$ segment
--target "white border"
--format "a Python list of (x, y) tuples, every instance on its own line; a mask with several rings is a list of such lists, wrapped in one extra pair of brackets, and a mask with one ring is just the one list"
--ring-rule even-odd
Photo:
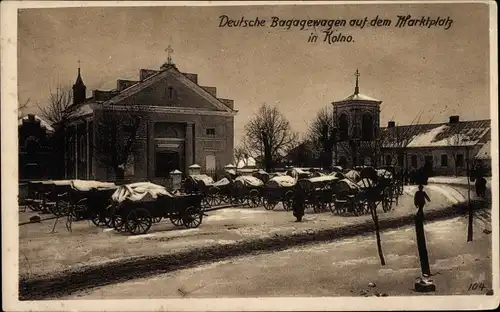
[(210, 311), (263, 310), (311, 310), (437, 310), (492, 309), (498, 306), (500, 295), (499, 266), (499, 231), (498, 170), (499, 166), (498, 153), (493, 151), (492, 166), (493, 170), (492, 185), (493, 194), (492, 227), (493, 288), (495, 296), (421, 296), (374, 298), (343, 297), (327, 298), (260, 298), (228, 299), (176, 299), (154, 300), (126, 300), (18, 301), (18, 234), (17, 196), (18, 191), (17, 166), (18, 156), (15, 152), (17, 148), (17, 72), (17, 8), (43, 8), (97, 6), (105, 7), (114, 6), (206, 6), (221, 5), (225, 6), (242, 5), (280, 5), (293, 4), (297, 5), (330, 4), (336, 5), (351, 4), (436, 3), (484, 3), (490, 6), (490, 70), (492, 138), (492, 149), (498, 151), (498, 102), (497, 7), (495, 1), (317, 1), (299, 2), (291, 1), (275, 2), (200, 2), (173, 2), (145, 1), (141, 2), (67, 1), (49, 1), (45, 2), (27, 1), (3, 1), (1, 5), (1, 78), (2, 86), (1, 99), (2, 103), (1, 110), (2, 191), (2, 239), (2, 256), (3, 308), (7, 311), (28, 311), (33, 310), (60, 311), (77, 310), (94, 311), (113, 310), (118, 311), (173, 310), (177, 311), (194, 310)]

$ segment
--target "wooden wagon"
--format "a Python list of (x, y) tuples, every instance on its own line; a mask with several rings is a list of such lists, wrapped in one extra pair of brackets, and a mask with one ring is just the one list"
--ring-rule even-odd
[(277, 176), (272, 178), (265, 184), (263, 194), (263, 203), (266, 210), (273, 210), (280, 201), (287, 212), (292, 209), (293, 198), (294, 192), (294, 187), (297, 182), (296, 178), (289, 176), (285, 175), (283, 176)]
[(71, 185), (70, 196), (69, 196), (72, 214), (76, 218), (90, 219), (96, 226), (112, 226), (111, 217), (108, 213), (108, 208), (111, 203), (111, 197), (118, 187), (118, 186), (113, 183), (96, 181), (82, 180), (74, 180)]
[(198, 194), (202, 196), (202, 208), (209, 208), (217, 204), (215, 197), (211, 196), (210, 189), (214, 183), (214, 180), (210, 176), (203, 174), (198, 175), (192, 175), (188, 176), (184, 182), (184, 192), (187, 194)]
[(334, 175), (323, 175), (325, 176), (313, 177), (311, 178), (298, 180), (297, 184), (300, 184), (305, 193), (305, 200), (307, 208), (311, 207), (317, 213), (323, 212), (332, 204), (334, 196), (334, 191), (335, 185), (339, 179)]
[(116, 230), (121, 231), (125, 231), (135, 235), (147, 233), (152, 226), (154, 218), (168, 218), (173, 225), (177, 226), (184, 226), (188, 228), (196, 228), (201, 224), (204, 215), (202, 209), (202, 201), (203, 195), (198, 193), (176, 195), (171, 193), (164, 187), (147, 182), (120, 186), (112, 196), (114, 203), (111, 207), (112, 223)]
[(233, 194), (233, 182), (230, 176), (228, 176), (212, 184), (209, 189), (209, 195), (212, 206), (219, 205), (223, 203), (231, 203)]
[(264, 183), (259, 179), (252, 176), (238, 176), (234, 181), (232, 193), (232, 199), (234, 203), (239, 204), (246, 204), (252, 208), (256, 207), (260, 205), (262, 201), (262, 196), (264, 187)]

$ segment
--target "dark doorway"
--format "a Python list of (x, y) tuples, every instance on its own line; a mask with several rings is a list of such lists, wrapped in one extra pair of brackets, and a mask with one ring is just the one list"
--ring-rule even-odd
[(156, 162), (155, 177), (168, 177), (170, 172), (174, 170), (180, 170), (180, 156), (178, 152), (174, 151), (162, 151), (160, 152), (156, 152)]
[(433, 171), (433, 157), (431, 156), (425, 156), (425, 158), (424, 171), (427, 173), (425, 174), (431, 175)]

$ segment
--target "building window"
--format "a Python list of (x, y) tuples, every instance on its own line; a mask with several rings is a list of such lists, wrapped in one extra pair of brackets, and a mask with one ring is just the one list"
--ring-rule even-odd
[(364, 114), (362, 118), (362, 140), (367, 141), (369, 141), (373, 139), (373, 119), (371, 115), (369, 114)]
[(418, 166), (417, 155), (412, 155), (411, 158), (411, 166), (415, 168)]
[(441, 167), (447, 167), (448, 165), (448, 156), (446, 154), (442, 154), (444, 155), (441, 155)]
[(456, 157), (456, 167), (464, 167), (464, 155), (462, 154), (458, 154)]
[(345, 141), (348, 140), (349, 132), (348, 130), (349, 126), (348, 116), (346, 114), (342, 114), (339, 119), (339, 138), (341, 141)]
[(391, 165), (392, 159), (391, 155), (386, 155), (386, 162), (385, 160), (386, 165)]
[(215, 137), (215, 128), (207, 128), (206, 131), (206, 135), (211, 137)]
[(402, 155), (398, 155), (398, 166), (403, 166), (404, 164), (404, 156)]

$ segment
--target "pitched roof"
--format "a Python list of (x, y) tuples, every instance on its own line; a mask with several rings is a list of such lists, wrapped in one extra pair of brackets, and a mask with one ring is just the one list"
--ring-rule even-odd
[[(41, 117), (37, 115), (31, 115), (33, 116), (33, 120), (38, 122), (40, 123), (40, 127), (44, 129), (45, 131), (50, 132), (54, 132), (54, 129), (48, 121)], [(30, 119), (30, 114), (28, 114), (18, 119), (18, 126), (22, 126), (24, 122), (25, 121), (29, 121)]]
[(392, 147), (407, 147), (411, 148), (424, 147), (434, 147), (457, 146), (461, 147), (477, 145), (485, 135), (491, 131), (491, 120), (478, 120), (476, 121), (463, 121), (454, 123), (425, 124), (397, 126), (390, 128), (386, 127), (380, 129), (380, 136), (383, 147), (389, 148)]
[(112, 92), (111, 97), (103, 102), (107, 104), (115, 104), (128, 97), (133, 95), (154, 84), (158, 81), (164, 78), (169, 74), (172, 75), (189, 88), (210, 102), (216, 107), (227, 112), (231, 112), (235, 111), (222, 100), (219, 99), (201, 86), (194, 82), (181, 72), (174, 66), (168, 66), (165, 70), (159, 71), (136, 83), (131, 85), (123, 90)]
[(480, 148), (478, 152), (475, 156), (474, 158), (479, 159), (491, 159), (491, 140), (489, 140)]

